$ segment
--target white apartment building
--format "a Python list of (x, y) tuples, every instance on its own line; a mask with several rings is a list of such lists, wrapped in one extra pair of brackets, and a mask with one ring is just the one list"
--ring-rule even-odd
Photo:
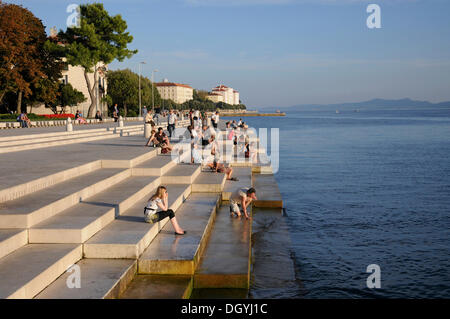
[(240, 104), (240, 96), (238, 91), (234, 90), (234, 105), (236, 105)]
[(231, 88), (224, 85), (220, 85), (212, 89), (212, 93), (210, 94), (218, 94), (222, 96), (224, 102), (228, 104), (233, 105), (239, 104), (239, 92)]
[(162, 99), (170, 99), (175, 102), (180, 104), (193, 99), (193, 88), (186, 84), (182, 84), (170, 82), (164, 79), (164, 82), (154, 83)]

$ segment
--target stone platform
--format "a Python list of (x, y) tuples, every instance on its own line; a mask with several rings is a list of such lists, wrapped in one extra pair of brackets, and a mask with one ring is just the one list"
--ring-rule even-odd
[[(263, 166), (261, 162), (231, 163), (238, 182), (226, 180), (225, 175), (202, 170), (200, 165), (180, 163), (186, 154), (162, 155), (159, 149), (146, 147), (142, 129), (129, 123), (130, 128), (102, 127), (80, 130), (73, 134), (45, 130), (32, 136), (19, 134), (4, 136), (0, 133), (0, 164), (4, 171), (0, 178), (0, 298), (189, 298), (194, 288), (236, 288), (246, 290), (249, 286), (251, 263), (251, 221), (230, 218), (227, 201), (232, 192), (241, 187), (256, 186), (258, 197), (257, 207), (282, 207), (282, 201), (273, 175), (256, 174)], [(183, 236), (174, 235), (174, 228), (167, 218), (155, 224), (144, 223), (143, 207), (159, 185), (166, 185), (169, 195), (169, 205), (187, 234)], [(75, 264), (79, 268), (81, 288), (68, 288), (67, 281)], [(270, 170), (270, 163), (263, 163)]]

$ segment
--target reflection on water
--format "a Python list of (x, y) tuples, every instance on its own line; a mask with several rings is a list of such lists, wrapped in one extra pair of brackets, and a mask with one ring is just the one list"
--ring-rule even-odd
[(298, 297), (302, 290), (302, 285), (300, 280), (296, 278), (296, 272), (291, 248), (292, 244), (287, 223), (287, 218), (282, 215), (281, 209), (254, 208), (253, 211), (252, 251), (253, 258), (251, 287), (249, 296), (252, 298), (293, 298)]

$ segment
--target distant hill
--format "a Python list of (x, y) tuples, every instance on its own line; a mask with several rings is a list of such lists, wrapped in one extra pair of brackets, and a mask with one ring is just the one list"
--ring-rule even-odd
[(343, 103), (329, 104), (322, 104), (324, 105), (316, 104), (310, 104), (298, 105), (287, 107), (280, 108), (286, 110), (291, 110), (302, 107), (330, 107), (343, 108), (350, 107), (354, 108), (369, 107), (450, 107), (450, 101), (448, 101), (437, 103), (432, 103), (428, 101), (422, 101), (412, 100), (408, 98), (396, 100), (382, 99), (374, 99), (367, 101), (350, 103), (350, 102)]

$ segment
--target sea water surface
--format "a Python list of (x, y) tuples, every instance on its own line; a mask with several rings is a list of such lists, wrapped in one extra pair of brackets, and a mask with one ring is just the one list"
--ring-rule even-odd
[[(280, 128), (280, 166), (276, 176), (286, 209), (286, 216), (275, 223), (253, 227), (258, 231), (267, 232), (268, 236), (256, 238), (255, 246), (260, 253), (255, 253), (255, 265), (268, 258), (277, 259), (280, 245), (277, 241), (289, 234), (289, 241), (283, 240), (295, 274), (292, 278), (279, 279), (279, 284), (274, 283), (283, 265), (272, 261), (262, 268), (255, 267), (250, 296), (257, 298), (450, 298), (450, 108), (410, 108), (400, 107), (386, 109), (376, 108), (339, 110), (338, 115), (334, 108), (310, 108), (288, 113), (286, 117), (248, 117), (242, 118), (253, 128)], [(381, 271), (381, 289), (367, 289), (367, 265), (378, 264)], [(255, 224), (265, 222), (255, 217)], [(287, 253), (282, 254), (285, 261)]]

